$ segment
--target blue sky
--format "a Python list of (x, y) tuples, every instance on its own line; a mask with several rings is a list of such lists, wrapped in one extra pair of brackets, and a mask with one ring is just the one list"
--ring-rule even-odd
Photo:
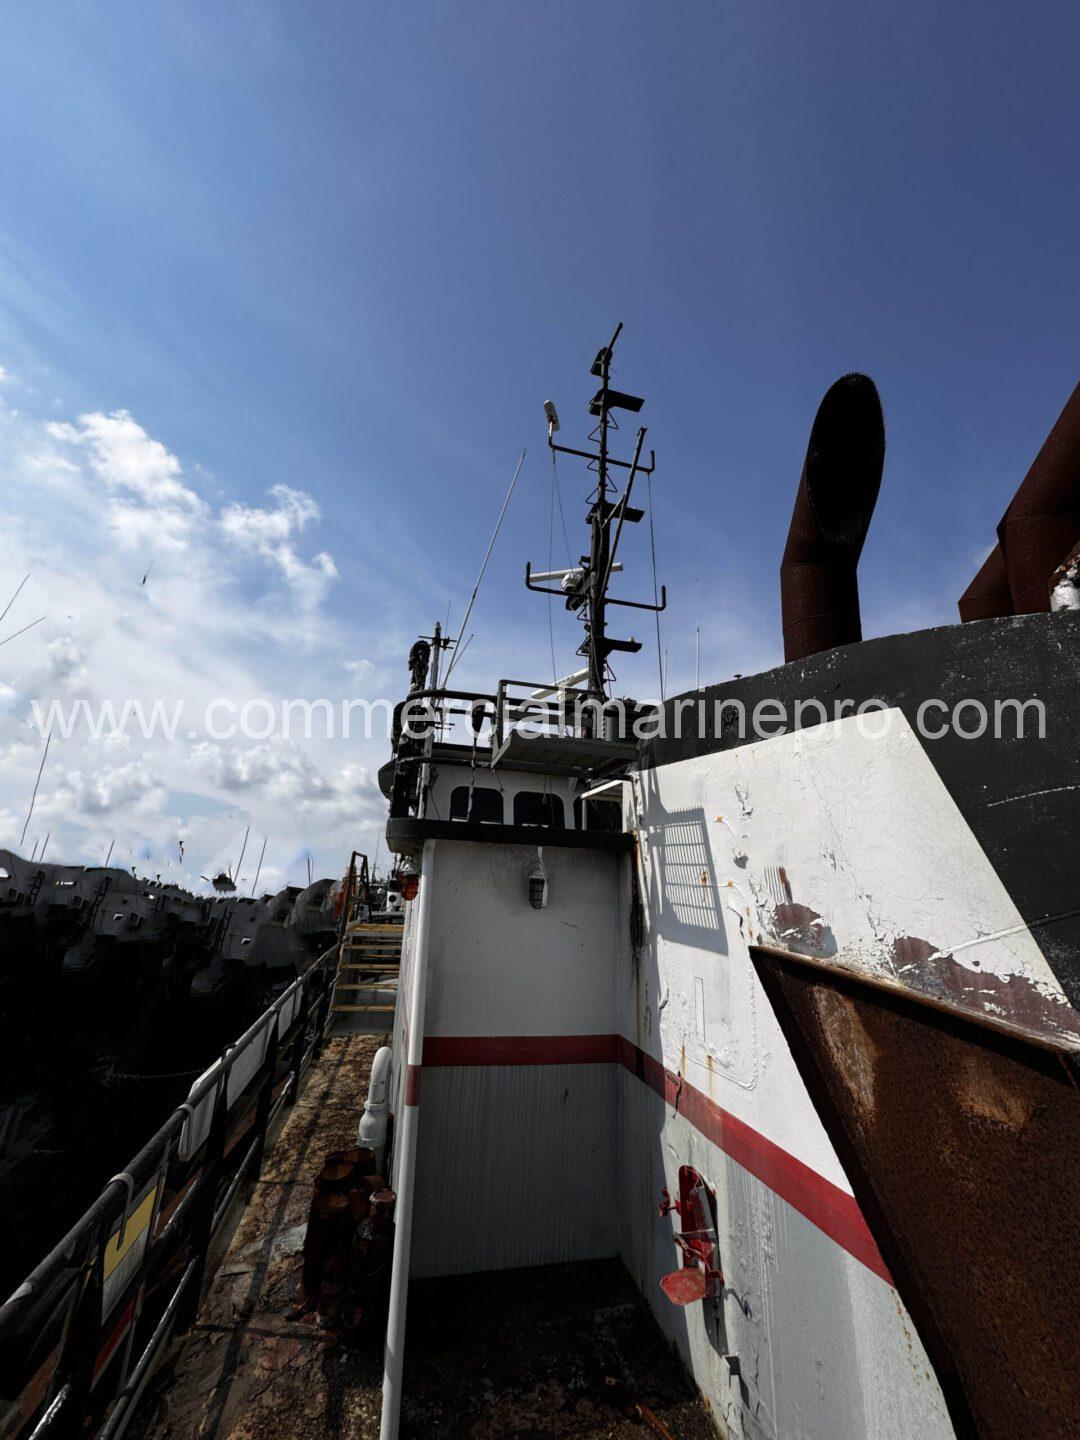
[[(660, 569), (672, 600), (664, 625), (672, 685), (691, 684), (697, 620), (706, 680), (773, 664), (779, 656), (777, 568), (810, 423), (821, 393), (840, 372), (864, 368), (879, 382), (889, 431), (885, 484), (861, 570), (866, 633), (949, 623), (1000, 514), (1076, 380), (1078, 194), (1075, 158), (1080, 11), (1065, 5), (601, 3), (129, 3), (48, 5), (12, 0), (0, 21), (0, 364), (5, 368), (7, 542), (0, 582), (51, 573), (37, 598), (49, 619), (2, 653), (12, 751), (0, 805), (19, 831), (36, 761), (21, 718), (48, 645), (54, 671), (99, 695), (118, 685), (105, 611), (62, 609), (63, 583), (100, 582), (102, 606), (152, 554), (162, 587), (150, 601), (163, 655), (180, 636), (226, 684), (230, 659), (253, 688), (311, 697), (352, 682), (396, 696), (410, 637), (447, 611), (459, 619), (517, 455), (527, 445), (526, 466), (470, 627), (476, 634), (457, 676), (484, 688), (502, 673), (550, 673), (546, 607), (521, 586), (523, 561), (547, 562), (550, 487), (541, 402), (556, 399), (568, 442), (584, 434), (590, 358), (620, 319), (619, 383), (647, 397)], [(126, 754), (151, 777), (134, 831), (129, 786), (93, 787), (101, 754), (68, 749), (51, 792), (67, 848), (91, 853), (111, 824), (156, 856), (193, 812), (223, 813), (190, 841), (208, 866), (246, 822), (281, 835), (278, 873), (294, 875), (308, 847), (332, 870), (349, 834), (374, 846), (379, 801), (365, 790), (378, 750), (335, 748), (287, 761), (316, 767), (299, 810), (288, 786), (272, 805), (256, 780), (282, 761), (221, 752), (193, 785), (188, 755)], [(123, 412), (171, 458), (205, 510), (199, 555), (153, 545), (154, 514), (120, 528), (114, 511), (93, 539), (94, 500), (132, 490), (80, 416)], [(633, 536), (622, 594), (650, 590), (646, 536)], [(559, 472), (574, 544), (587, 485), (569, 462)], [(650, 649), (623, 669), (620, 688), (653, 693), (656, 661)], [(34, 481), (46, 424), (55, 478), (66, 465), (63, 496)], [(84, 541), (65, 550), (56, 531), (86, 501)], [(556, 614), (558, 659), (572, 669), (573, 623)], [(178, 626), (185, 573), (200, 605)], [(36, 616), (33, 578), (12, 615)]]

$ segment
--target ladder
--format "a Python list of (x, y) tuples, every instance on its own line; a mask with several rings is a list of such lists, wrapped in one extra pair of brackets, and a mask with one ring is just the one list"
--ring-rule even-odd
[(378, 1033), (391, 1030), (398, 992), (403, 926), (401, 917), (383, 920), (377, 918), (351, 922), (345, 927), (339, 948), (338, 965), (331, 994), (331, 1034)]

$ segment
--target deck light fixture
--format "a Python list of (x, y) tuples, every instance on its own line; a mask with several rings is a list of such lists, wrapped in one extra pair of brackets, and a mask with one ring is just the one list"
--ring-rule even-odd
[(415, 899), (419, 891), (420, 879), (420, 874), (414, 862), (407, 859), (402, 865), (400, 871), (400, 892), (403, 900), (407, 902)]
[(527, 874), (528, 894), (529, 902), (533, 909), (542, 909), (547, 905), (549, 887), (547, 873), (542, 860), (542, 847), (538, 847), (537, 861), (530, 869)]

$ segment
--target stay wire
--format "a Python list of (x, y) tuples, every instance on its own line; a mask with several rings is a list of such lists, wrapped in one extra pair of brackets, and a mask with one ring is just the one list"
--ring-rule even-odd
[(30, 577), (29, 572), (18, 585), (2, 612), (0, 612), (0, 623), (5, 618), (18, 596)]
[(651, 481), (651, 470), (646, 472), (649, 510), (649, 528), (654, 598), (657, 647), (661, 703), (665, 701), (663, 658), (661, 635), (660, 612), (658, 606), (658, 595), (657, 572)]
[[(552, 484), (549, 509), (549, 526), (548, 573), (551, 574), (553, 570), (553, 533), (556, 487), (557, 482), (554, 468), (555, 452), (552, 451), (553, 468), (552, 477)], [(549, 633), (549, 640), (553, 683), (557, 683), (558, 677), (555, 654), (553, 620), (552, 595), (549, 590), (547, 597), (547, 606)]]
[(23, 627), (0, 640), (0, 646), (5, 644), (30, 630), (47, 618), (44, 614)]
[(573, 569), (572, 553), (568, 537), (567, 528), (557, 471), (557, 453), (552, 447), (551, 452), (553, 487), (559, 511), (562, 531), (566, 550), (568, 566)]
[(500, 531), (502, 523), (524, 462), (526, 452), (523, 448), (501, 509), (478, 576), (475, 584), (458, 634), (453, 644), (454, 653), (442, 683), (442, 689), (446, 688), (450, 677), (459, 657), (458, 646), (467, 624), (490, 557)]

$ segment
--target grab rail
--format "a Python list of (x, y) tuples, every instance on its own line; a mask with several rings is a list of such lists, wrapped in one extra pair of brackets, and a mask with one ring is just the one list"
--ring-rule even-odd
[(103, 1440), (119, 1440), (131, 1421), (160, 1352), (171, 1335), (195, 1319), (211, 1244), (243, 1182), (260, 1174), (267, 1135), (285, 1106), (296, 1100), (304, 1070), (320, 1054), (328, 1026), (330, 993), (337, 946), (320, 956), (193, 1085), (187, 1097), (120, 1175), (114, 1176), (82, 1217), (0, 1308), (0, 1435), (5, 1440), (42, 1440), (88, 1434)]

